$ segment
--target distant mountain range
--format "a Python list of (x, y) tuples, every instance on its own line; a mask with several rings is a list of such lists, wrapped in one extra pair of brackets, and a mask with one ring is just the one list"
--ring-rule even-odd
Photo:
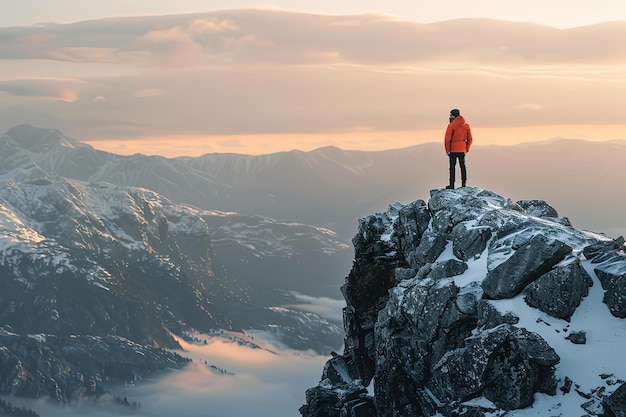
[[(44, 174), (91, 183), (104, 183), (150, 189), (175, 203), (190, 205), (213, 214), (204, 213), (215, 237), (220, 237), (214, 248), (227, 263), (228, 269), (240, 277), (248, 277), (250, 272), (261, 271), (269, 284), (311, 294), (339, 298), (338, 288), (351, 263), (352, 252), (349, 241), (355, 235), (358, 217), (385, 210), (390, 201), (406, 202), (427, 197), (424, 190), (443, 187), (447, 179), (447, 162), (441, 144), (431, 143), (403, 149), (375, 152), (347, 151), (332, 147), (321, 148), (310, 152), (293, 151), (257, 156), (234, 154), (208, 154), (198, 157), (167, 158), (141, 155), (123, 156), (97, 150), (55, 130), (19, 125), (9, 130), (0, 141), (0, 174), (31, 163), (34, 168), (27, 174), (37, 178)], [(619, 192), (622, 182), (622, 156), (626, 151), (626, 141), (596, 142), (563, 139), (540, 143), (502, 147), (477, 145), (468, 156), (469, 183), (493, 190), (504, 190), (515, 199), (545, 198), (570, 219), (574, 226), (615, 236), (626, 235), (626, 225), (621, 208), (626, 204), (626, 194)], [(331, 237), (333, 248), (325, 247), (326, 243), (311, 246), (306, 257), (281, 256), (279, 269), (274, 256), (257, 256), (273, 249), (263, 247), (261, 235), (271, 228), (280, 229), (284, 225), (314, 225), (324, 239), (311, 236), (310, 242), (321, 242), (330, 236), (325, 229), (337, 233)], [(242, 244), (232, 237), (235, 228), (254, 223), (244, 234), (255, 241), (254, 245)], [(264, 280), (257, 275), (254, 284)], [(291, 279), (297, 273), (302, 279)], [(255, 254), (252, 246), (261, 251)]]
[(101, 173), (120, 163), (130, 178), (135, 175), (133, 164), (66, 138), (57, 131), (21, 126), (0, 138), (0, 377), (0, 394), (53, 398), (64, 404), (79, 395), (98, 395), (104, 392), (103, 381), (134, 380), (165, 368), (185, 366), (187, 360), (162, 348), (181, 348), (174, 337), (184, 338), (193, 331), (210, 332), (222, 329), (237, 331), (266, 331), (290, 348), (326, 352), (339, 346), (343, 332), (337, 323), (293, 306), (301, 304), (294, 292), (313, 294), (326, 286), (338, 291), (339, 275), (323, 273), (329, 269), (335, 271), (349, 248), (345, 241), (329, 230), (290, 221), (278, 221), (265, 217), (203, 210), (172, 201), (147, 188), (73, 179), (95, 169)]
[[(402, 149), (374, 152), (348, 151), (333, 147), (327, 147), (308, 152), (293, 151), (257, 156), (234, 154), (208, 154), (198, 157), (167, 158), (141, 155), (123, 156), (100, 151), (65, 136), (57, 130), (35, 128), (29, 125), (20, 125), (9, 130), (5, 135), (29, 147), (31, 152), (26, 158), (50, 174), (88, 182), (102, 182), (150, 189), (177, 203), (189, 204), (202, 209), (240, 213), (279, 219), (292, 219), (297, 222), (331, 229), (348, 241), (356, 234), (358, 217), (385, 210), (390, 201), (409, 202), (417, 198), (428, 198), (427, 191), (447, 184), (447, 160), (441, 144), (429, 143)], [(470, 184), (498, 191), (503, 190), (514, 199), (545, 198), (571, 219), (575, 226), (614, 235), (626, 234), (626, 226), (620, 209), (626, 202), (626, 196), (619, 191), (622, 181), (622, 157), (626, 151), (626, 141), (597, 142), (563, 139), (512, 146), (481, 146), (477, 136), (476, 145), (467, 158)], [(0, 171), (9, 169), (24, 162), (4, 143)]]

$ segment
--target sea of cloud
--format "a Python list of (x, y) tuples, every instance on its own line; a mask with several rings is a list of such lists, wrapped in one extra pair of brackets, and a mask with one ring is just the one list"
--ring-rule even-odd
[[(116, 417), (123, 416), (146, 417), (247, 417), (251, 416), (292, 417), (299, 415), (298, 409), (305, 403), (305, 390), (319, 383), (324, 364), (330, 357), (311, 351), (298, 351), (287, 348), (266, 332), (255, 331), (243, 333), (223, 332), (211, 335), (195, 334), (192, 341), (179, 340), (183, 350), (180, 354), (191, 359), (191, 363), (183, 369), (166, 372), (145, 380), (123, 385), (107, 386), (112, 395), (103, 397), (96, 402), (89, 400), (78, 401), (69, 406), (52, 405), (45, 400), (9, 400), (16, 405), (33, 409), (43, 417)], [(301, 303), (297, 306), (307, 311), (315, 312), (332, 321), (341, 320), (341, 311), (344, 301), (295, 294)], [(116, 402), (115, 397), (139, 404), (138, 408), (123, 406)]]
[(180, 340), (184, 350), (183, 355), (192, 359), (192, 363), (181, 370), (167, 372), (149, 379), (129, 384), (108, 387), (113, 395), (131, 403), (138, 403), (139, 407), (134, 409), (117, 404), (111, 395), (94, 402), (85, 399), (70, 406), (56, 406), (44, 401), (12, 401), (17, 405), (32, 408), (43, 417), (116, 417), (120, 416), (151, 417), (196, 417), (200, 416), (223, 417), (269, 416), (276, 417), (291, 417), (299, 415), (298, 409), (305, 401), (305, 391), (319, 382), (323, 367), (328, 357), (308, 351), (287, 350), (277, 347), (268, 334), (264, 340), (259, 332), (253, 337), (238, 334), (210, 335), (196, 335), (198, 341), (191, 343)]

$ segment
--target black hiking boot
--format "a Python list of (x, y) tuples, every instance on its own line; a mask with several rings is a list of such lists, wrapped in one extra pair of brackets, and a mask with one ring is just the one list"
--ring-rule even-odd
[(454, 189), (454, 185), (449, 185), (444, 188), (448, 189)]

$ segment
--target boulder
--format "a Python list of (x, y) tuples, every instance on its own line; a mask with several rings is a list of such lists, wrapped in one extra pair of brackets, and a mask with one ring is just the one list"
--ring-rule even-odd
[(577, 344), (586, 344), (586, 332), (582, 331), (572, 331), (567, 337), (566, 335), (566, 339), (570, 340), (572, 343)]
[(515, 325), (519, 322), (519, 318), (514, 313), (509, 311), (502, 313), (498, 310), (487, 300), (480, 300), (477, 304), (477, 314), (478, 318), (477, 325), (477, 329), (481, 330), (494, 328), (502, 324), (506, 324)]
[(605, 254), (621, 248), (624, 246), (625, 242), (624, 238), (621, 236), (613, 240), (599, 241), (594, 243), (583, 248), (583, 254), (585, 258), (590, 260), (594, 263), (598, 263), (599, 260), (595, 259), (597, 256)]
[(463, 313), (473, 316), (478, 316), (478, 305), (480, 304), (483, 293), (480, 283), (476, 281), (474, 281), (460, 288), (459, 292), (456, 298), (456, 308)]
[(604, 398), (603, 405), (604, 405), (605, 415), (609, 416), (622, 417), (626, 417), (626, 383), (622, 383), (612, 394)]
[(409, 253), (407, 260), (410, 266), (415, 269), (418, 269), (425, 264), (434, 262), (441, 254), (444, 250), (447, 244), (447, 238), (445, 234), (437, 233), (429, 230), (425, 232), (417, 248)]
[(573, 248), (558, 240), (550, 240), (541, 234), (537, 234), (519, 248), (506, 260), (490, 271), (482, 282), (482, 286), (486, 296), (492, 299), (512, 298), (517, 295), (529, 284), (551, 269), (567, 255), (571, 254)]
[(507, 324), (503, 324), (495, 328), (484, 331), (478, 335), (469, 339), (466, 346), (449, 352), (433, 367), (433, 376), (428, 386), (440, 402), (447, 403), (452, 401), (484, 396), (502, 409), (507, 410), (522, 408), (532, 404), (534, 393), (540, 385), (539, 391), (554, 395), (556, 388), (556, 380), (554, 376), (554, 366), (561, 360), (554, 350), (537, 334)]
[(453, 252), (456, 257), (464, 261), (466, 261), (479, 256), (486, 248), (488, 243), (492, 236), (490, 227), (486, 226), (476, 226), (474, 222), (462, 222), (455, 226), (452, 231)]
[(621, 318), (626, 318), (626, 257), (618, 254), (613, 254), (610, 259), (605, 261), (596, 267), (594, 270), (605, 292), (603, 301), (607, 304), (612, 315)]
[(524, 210), (529, 216), (557, 218), (558, 214), (556, 210), (546, 202), (543, 200), (520, 200), (515, 203)]
[(302, 417), (369, 417), (375, 415), (375, 407), (373, 398), (367, 394), (366, 388), (361, 385), (359, 379), (348, 383), (344, 382), (337, 384), (333, 384), (327, 379), (321, 381), (318, 385), (307, 390), (305, 394), (306, 402), (299, 410)]
[[(468, 268), (467, 263), (454, 259), (449, 259), (443, 261), (432, 264), (427, 264), (420, 270), (420, 274), (425, 272), (425, 278), (430, 278), (436, 281), (441, 279), (460, 275), (464, 273)], [(427, 272), (425, 271), (427, 266)]]
[(523, 290), (524, 298), (527, 304), (540, 310), (554, 317), (569, 321), (571, 317), (580, 303), (583, 297), (587, 296), (589, 292), (589, 288), (593, 285), (592, 279), (582, 266), (580, 262), (577, 258), (572, 258), (572, 261), (557, 267), (545, 274), (529, 285)]
[(431, 216), (426, 204), (423, 200), (418, 200), (400, 208), (398, 214), (398, 218), (394, 229), (396, 238), (398, 242), (398, 248), (403, 252), (405, 257), (413, 250), (417, 247), (430, 222)]

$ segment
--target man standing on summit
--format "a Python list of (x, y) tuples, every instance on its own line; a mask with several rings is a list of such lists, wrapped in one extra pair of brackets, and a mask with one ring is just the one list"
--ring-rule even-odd
[(465, 154), (469, 152), (472, 141), (472, 136), (470, 126), (466, 121), (464, 117), (460, 115), (459, 109), (451, 109), (449, 117), (449, 123), (446, 130), (444, 144), (446, 152), (449, 157), (449, 184), (445, 189), (454, 189), (456, 162), (458, 158), (461, 173), (462, 188), (466, 186), (467, 176), (465, 161)]

